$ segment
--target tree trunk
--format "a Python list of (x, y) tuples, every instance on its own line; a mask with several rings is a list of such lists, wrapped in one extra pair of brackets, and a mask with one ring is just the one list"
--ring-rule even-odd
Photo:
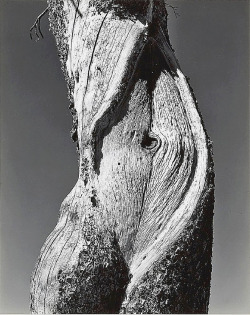
[(212, 243), (213, 193), (213, 167), (211, 145), (198, 112), (194, 96), (185, 77), (181, 71), (170, 44), (167, 29), (167, 7), (163, 0), (105, 0), (49, 0), (49, 16), (69, 90), (70, 108), (73, 115), (73, 126), (72, 137), (76, 141), (79, 154), (79, 178), (74, 188), (62, 203), (58, 223), (44, 244), (32, 277), (31, 290), (31, 311), (38, 313), (207, 313), (210, 292)]

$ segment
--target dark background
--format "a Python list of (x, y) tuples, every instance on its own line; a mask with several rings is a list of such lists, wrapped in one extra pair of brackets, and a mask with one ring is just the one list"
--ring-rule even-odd
[[(1, 198), (0, 236), (1, 238), (0, 313), (29, 313), (29, 286), (30, 276), (44, 241), (56, 224), (60, 205), (77, 180), (77, 158), (75, 147), (70, 138), (71, 118), (68, 108), (66, 87), (57, 55), (54, 39), (48, 28), (47, 15), (43, 18), (41, 25), (45, 39), (38, 42), (29, 39), (29, 29), (46, 5), (46, 1), (30, 0), (0, 0), (1, 28)], [(240, 1), (220, 0), (215, 1), (173, 0), (168, 3), (178, 7), (179, 18), (175, 18), (173, 11), (169, 8), (169, 26), (170, 38), (184, 72), (191, 80), (207, 130), (214, 143), (214, 156), (216, 176), (216, 197), (214, 223), (214, 246), (210, 309), (210, 313), (250, 313), (249, 267), (250, 263), (249, 238), (249, 1), (245, 0)]]

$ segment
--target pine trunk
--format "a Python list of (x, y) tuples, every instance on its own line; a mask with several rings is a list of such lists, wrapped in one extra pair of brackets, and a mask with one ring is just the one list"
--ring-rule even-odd
[(105, 0), (48, 0), (50, 24), (54, 34), (69, 90), (70, 108), (73, 115), (72, 137), (76, 141), (79, 154), (79, 178), (74, 188), (62, 203), (58, 223), (44, 244), (32, 277), (31, 290), (31, 312), (39, 313), (208, 313), (211, 272), (214, 174), (210, 141), (203, 126), (192, 90), (181, 70), (170, 44), (167, 29), (167, 6), (163, 0)]

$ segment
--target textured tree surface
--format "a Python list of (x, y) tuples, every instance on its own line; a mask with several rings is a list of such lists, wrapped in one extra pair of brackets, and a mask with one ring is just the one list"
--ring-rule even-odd
[(69, 90), (70, 107), (73, 117), (72, 138), (76, 141), (79, 154), (79, 177), (77, 183), (62, 204), (57, 225), (44, 244), (32, 277), (31, 286), (31, 312), (39, 313), (208, 313), (211, 272), (213, 204), (213, 167), (211, 145), (202, 123), (192, 91), (180, 68), (170, 44), (167, 29), (167, 4), (162, 0), (71, 0), (49, 0), (49, 16)]

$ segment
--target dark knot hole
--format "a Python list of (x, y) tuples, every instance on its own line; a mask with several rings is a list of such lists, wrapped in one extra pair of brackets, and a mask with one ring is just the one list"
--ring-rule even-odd
[(141, 141), (141, 146), (145, 149), (150, 150), (154, 150), (154, 151), (158, 148), (160, 144), (160, 140), (156, 135), (151, 132), (145, 132), (143, 136), (142, 143)]

